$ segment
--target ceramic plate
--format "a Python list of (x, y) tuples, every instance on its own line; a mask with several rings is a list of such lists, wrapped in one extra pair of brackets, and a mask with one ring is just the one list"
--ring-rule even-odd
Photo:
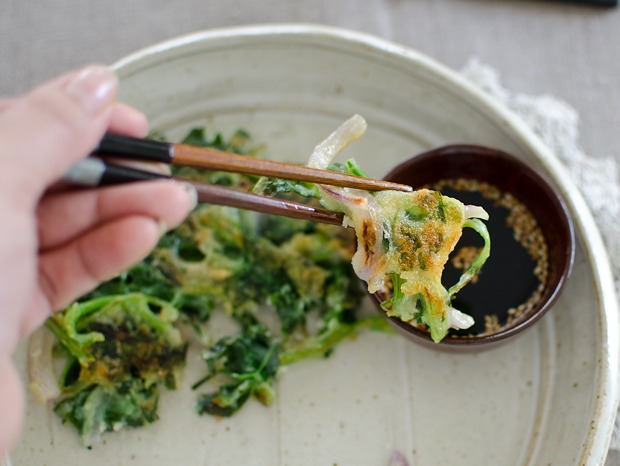
[(369, 333), (342, 345), (329, 359), (306, 361), (283, 372), (277, 387), (277, 402), (269, 409), (253, 401), (234, 418), (219, 420), (194, 414), (195, 396), (188, 387), (203, 368), (196, 355), (191, 356), (182, 390), (163, 394), (160, 421), (148, 427), (104, 436), (104, 441), (90, 450), (82, 448), (74, 431), (60, 423), (48, 408), (29, 403), (23, 438), (11, 457), (14, 465), (257, 465), (387, 465), (393, 451), (402, 453), (411, 465), (601, 465), (605, 458), (618, 400), (618, 310), (608, 260), (591, 214), (558, 160), (516, 117), (467, 83), (453, 71), (410, 49), (354, 32), (304, 25), (283, 25), (240, 28), (199, 33), (148, 48), (116, 63), (122, 82), (122, 99), (146, 112), (153, 128), (175, 138), (196, 124), (226, 133), (244, 127), (277, 159), (304, 163), (312, 148), (345, 119), (358, 112), (370, 123), (367, 135), (348, 149), (371, 174), (379, 178), (406, 156), (436, 146), (452, 143), (470, 143), (498, 147), (539, 166), (560, 189), (573, 217), (579, 242), (573, 274), (559, 301), (544, 319), (517, 339), (498, 348), (474, 354), (455, 355), (422, 348), (394, 335)]

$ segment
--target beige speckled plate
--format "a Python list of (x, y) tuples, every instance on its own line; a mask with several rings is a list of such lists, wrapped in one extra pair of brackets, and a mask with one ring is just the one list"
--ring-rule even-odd
[(618, 400), (618, 310), (608, 261), (598, 231), (584, 201), (553, 154), (511, 113), (473, 88), (452, 71), (413, 50), (358, 33), (315, 26), (293, 25), (238, 28), (189, 35), (136, 53), (116, 64), (122, 81), (122, 99), (147, 112), (153, 127), (175, 137), (196, 123), (227, 132), (243, 126), (267, 146), (274, 158), (303, 162), (315, 144), (352, 113), (360, 113), (369, 121), (368, 135), (349, 149), (373, 176), (381, 176), (404, 157), (430, 147), (450, 143), (473, 143), (499, 147), (538, 165), (558, 185), (572, 213), (579, 242), (574, 271), (564, 294), (548, 315), (524, 335), (502, 347), (477, 354), (454, 355), (421, 348), (394, 335), (368, 334), (342, 345), (330, 359), (310, 361), (291, 368), (279, 379), (277, 404), (269, 409), (253, 402), (237, 416), (227, 420), (199, 417), (193, 413), (194, 395), (188, 387), (202, 367), (193, 354), (182, 390), (163, 395), (160, 421), (147, 428), (105, 436), (105, 441), (91, 450), (82, 449), (74, 432), (63, 426), (47, 408), (29, 403), (23, 439), (12, 455), (13, 465), (240, 465), (386, 465), (394, 449), (404, 454), (412, 465), (600, 465), (605, 457)]

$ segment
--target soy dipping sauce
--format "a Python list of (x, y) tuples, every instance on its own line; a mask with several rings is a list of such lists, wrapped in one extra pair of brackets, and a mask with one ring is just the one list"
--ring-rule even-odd
[[(494, 332), (522, 317), (535, 306), (541, 296), (547, 281), (548, 271), (548, 247), (542, 232), (533, 215), (526, 206), (513, 196), (488, 183), (472, 179), (459, 178), (442, 180), (427, 187), (459, 200), (464, 203), (483, 207), (489, 214), (489, 220), (485, 221), (491, 238), (491, 255), (472, 281), (456, 294), (452, 302), (453, 307), (473, 317), (476, 323), (468, 329), (459, 331), (451, 330), (451, 334), (460, 336), (477, 335)], [(443, 273), (442, 282), (447, 289), (454, 284), (475, 258), (484, 243), (479, 234), (470, 228), (465, 228), (459, 242), (452, 253)]]

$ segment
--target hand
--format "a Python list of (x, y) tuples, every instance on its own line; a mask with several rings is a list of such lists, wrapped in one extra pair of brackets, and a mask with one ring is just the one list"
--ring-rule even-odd
[(62, 308), (78, 297), (146, 256), (166, 229), (178, 225), (196, 204), (196, 194), (191, 187), (168, 181), (147, 182), (95, 190), (74, 191), (54, 194), (47, 190), (71, 165), (92, 151), (106, 130), (143, 137), (148, 129), (145, 117), (135, 110), (116, 102), (117, 79), (110, 70), (102, 66), (91, 66), (65, 75), (36, 89), (22, 98), (0, 102), (0, 305), (0, 454), (13, 444), (18, 434), (23, 408), (22, 388), (11, 358), (19, 340), (41, 325), (51, 312)]

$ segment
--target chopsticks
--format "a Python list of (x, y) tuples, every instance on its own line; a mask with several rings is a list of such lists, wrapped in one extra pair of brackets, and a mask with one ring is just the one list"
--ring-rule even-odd
[(230, 188), (183, 179), (121, 165), (109, 163), (97, 157), (90, 156), (73, 165), (63, 177), (64, 181), (83, 186), (94, 187), (157, 179), (167, 179), (186, 182), (194, 186), (198, 195), (198, 200), (202, 202), (250, 210), (258, 212), (337, 225), (342, 225), (343, 219), (343, 214), (307, 205), (235, 190)]
[[(131, 137), (107, 133), (91, 156), (77, 163), (64, 175), (63, 180), (77, 185), (94, 187), (157, 179), (170, 179), (192, 184), (198, 193), (198, 201), (202, 202), (251, 210), (263, 213), (338, 225), (342, 225), (343, 214), (307, 205), (235, 190), (230, 188), (178, 178), (109, 162), (108, 157), (116, 157), (147, 162), (155, 162), (272, 177), (368, 190), (395, 190), (409, 192), (414, 189), (409, 186), (386, 181), (354, 176), (330, 171), (311, 168), (305, 166), (267, 160), (206, 148)], [(98, 156), (106, 156), (105, 161)]]
[(330, 171), (311, 168), (305, 166), (256, 158), (222, 151), (211, 148), (199, 147), (147, 139), (142, 139), (108, 133), (103, 138), (93, 154), (147, 161), (225, 171), (287, 179), (287, 180), (304, 181), (335, 186), (355, 188), (373, 191), (385, 190), (412, 191), (410, 186), (386, 181), (354, 176)]

